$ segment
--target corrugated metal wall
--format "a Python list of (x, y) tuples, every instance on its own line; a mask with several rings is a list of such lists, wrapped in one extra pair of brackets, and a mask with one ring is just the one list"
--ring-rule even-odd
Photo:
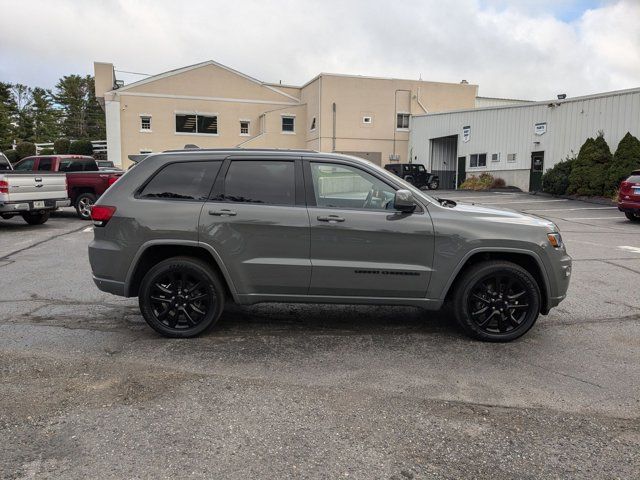
[(429, 171), (439, 176), (440, 184), (440, 188), (446, 189), (455, 188), (456, 170), (457, 136), (430, 139), (430, 163), (428, 167)]
[[(618, 143), (627, 131), (640, 138), (640, 89), (629, 90), (573, 99), (548, 101), (525, 105), (481, 109), (412, 117), (410, 143), (413, 154), (420, 162), (431, 158), (430, 146), (438, 143), (430, 143), (431, 139), (458, 135), (457, 155), (467, 157), (467, 174), (485, 171), (514, 170), (529, 171), (531, 164), (531, 151), (545, 151), (545, 170), (562, 160), (572, 152), (576, 153), (587, 138), (596, 136), (602, 130), (613, 153)], [(469, 156), (475, 153), (487, 153), (487, 167), (469, 167)], [(546, 133), (539, 135), (534, 134), (537, 123), (546, 123)], [(469, 141), (464, 142), (462, 132), (465, 125), (470, 127)], [(507, 162), (508, 154), (515, 154), (515, 162)], [(490, 156), (495, 153), (499, 155), (499, 160), (493, 163)]]

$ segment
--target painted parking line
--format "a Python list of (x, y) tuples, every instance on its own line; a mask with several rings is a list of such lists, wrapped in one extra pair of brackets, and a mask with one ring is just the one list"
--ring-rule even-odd
[(610, 216), (608, 217), (565, 217), (561, 219), (568, 221), (575, 220), (611, 220), (613, 219), (617, 220), (621, 220), (619, 216)]
[(521, 201), (493, 202), (482, 202), (480, 203), (487, 204), (502, 204), (507, 205), (524, 203), (527, 204), (548, 203), (555, 202), (563, 202), (570, 201), (567, 199), (556, 199), (554, 200), (544, 200), (534, 201), (530, 200), (526, 201)]
[(640, 254), (640, 249), (639, 247), (627, 246), (618, 246), (617, 248), (627, 251)]
[(93, 231), (93, 227), (88, 227), (82, 230), (84, 232), (91, 232)]
[(601, 210), (612, 209), (616, 209), (619, 207), (582, 207), (580, 208), (569, 208), (563, 209), (565, 208), (551, 209), (524, 209), (524, 211), (540, 211), (557, 212), (569, 211), (592, 210)]

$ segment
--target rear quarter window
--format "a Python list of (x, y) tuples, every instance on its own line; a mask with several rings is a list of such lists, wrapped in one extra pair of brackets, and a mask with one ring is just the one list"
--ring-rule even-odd
[(142, 189), (138, 196), (140, 198), (152, 199), (193, 200), (206, 200), (221, 166), (222, 161), (208, 161), (206, 162), (180, 162), (167, 165), (154, 175), (151, 179)]

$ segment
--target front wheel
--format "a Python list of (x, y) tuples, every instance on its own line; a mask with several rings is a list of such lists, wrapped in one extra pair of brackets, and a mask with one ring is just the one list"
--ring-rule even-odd
[(145, 320), (154, 330), (167, 337), (186, 338), (198, 335), (216, 323), (224, 309), (225, 292), (223, 285), (217, 274), (205, 263), (200, 260), (189, 257), (174, 257), (163, 261), (151, 268), (143, 278), (139, 291), (139, 306)]
[(81, 219), (86, 220), (91, 220), (91, 208), (96, 200), (96, 196), (92, 193), (82, 193), (77, 197), (75, 207), (78, 215)]
[(639, 213), (631, 212), (625, 212), (625, 216), (628, 217), (626, 218), (633, 222), (640, 222), (640, 215)]
[(453, 298), (454, 313), (458, 324), (467, 335), (476, 339), (493, 342), (504, 342), (513, 340), (525, 334), (534, 324), (538, 318), (541, 306), (541, 296), (540, 289), (536, 281), (528, 271), (516, 264), (504, 261), (486, 261), (470, 267), (457, 283)]
[(46, 211), (41, 213), (22, 213), (21, 215), (25, 222), (31, 225), (39, 225), (43, 224), (48, 220), (50, 216), (50, 212)]

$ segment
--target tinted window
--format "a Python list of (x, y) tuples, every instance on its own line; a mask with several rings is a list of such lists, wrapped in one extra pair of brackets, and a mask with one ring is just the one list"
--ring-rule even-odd
[(293, 205), (295, 201), (295, 171), (293, 162), (279, 161), (233, 161), (230, 166), (225, 179), (224, 194), (226, 201), (286, 205)]
[(76, 159), (60, 159), (59, 170), (61, 172), (74, 172), (83, 171), (83, 166), (82, 162), (81, 162)]
[(40, 158), (39, 161), (38, 166), (38, 170), (41, 171), (51, 171), (52, 169), (53, 159), (51, 158)]
[(4, 155), (0, 155), (0, 171), (2, 171), (11, 170), (11, 166), (9, 161), (8, 160)]
[(180, 199), (189, 200), (203, 200), (207, 199), (209, 192), (221, 165), (221, 161), (213, 161), (209, 162), (185, 162), (169, 164), (153, 177), (150, 182), (146, 185), (139, 197), (146, 198)]
[(636, 183), (640, 183), (640, 175), (630, 175), (626, 180), (626, 181)]
[(317, 206), (324, 207), (370, 209), (394, 209), (395, 189), (368, 173), (357, 168), (343, 165), (317, 163), (313, 162), (311, 168), (316, 202)]
[(18, 163), (14, 168), (14, 170), (19, 171), (28, 171), (33, 170), (35, 162), (35, 158), (28, 158), (30, 159), (25, 159)]

